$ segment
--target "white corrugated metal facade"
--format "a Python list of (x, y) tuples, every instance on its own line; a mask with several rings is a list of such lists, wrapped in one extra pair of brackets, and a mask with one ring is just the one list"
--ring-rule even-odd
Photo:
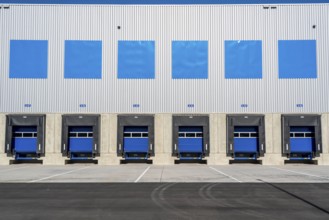
[[(27, 112), (36, 113), (41, 112), (76, 113), (80, 112), (101, 113), (105, 112), (118, 113), (196, 113), (231, 112), (265, 113), (278, 112), (294, 113), (329, 112), (328, 88), (329, 82), (329, 4), (306, 4), (304, 5), (277, 5), (277, 9), (263, 9), (263, 5), (142, 5), (11, 5), (9, 10), (0, 9), (0, 112)], [(48, 79), (9, 79), (9, 50), (10, 40), (25, 40), (48, 40), (49, 49), (48, 72)], [(302, 40), (304, 39), (315, 39), (317, 43), (317, 79), (278, 79), (278, 40)], [(156, 47), (156, 79), (117, 79), (117, 46), (119, 40), (154, 40)], [(224, 79), (224, 40), (262, 40), (263, 72), (263, 79)], [(64, 40), (102, 40), (102, 79), (64, 79)], [(207, 40), (209, 47), (209, 79), (171, 79), (171, 44), (172, 40)], [(242, 108), (240, 104), (247, 104), (248, 108)], [(303, 104), (304, 108), (298, 108), (296, 104)], [(79, 104), (86, 104), (86, 108), (81, 108)], [(139, 104), (140, 108), (134, 108), (133, 104)], [(194, 104), (194, 108), (189, 108), (187, 104)], [(29, 108), (24, 107), (26, 103), (31, 104)]]

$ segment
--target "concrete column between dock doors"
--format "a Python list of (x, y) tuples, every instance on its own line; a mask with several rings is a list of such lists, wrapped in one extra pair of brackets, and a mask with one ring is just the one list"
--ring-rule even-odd
[(101, 114), (101, 139), (100, 156), (98, 159), (98, 164), (101, 165), (118, 165), (120, 164), (120, 160), (121, 158), (117, 156), (117, 123), (118, 119), (117, 118), (118, 114)]
[(284, 157), (282, 157), (282, 153), (281, 134), (281, 114), (265, 114), (265, 132), (266, 148), (266, 152), (263, 158), (262, 159), (263, 163), (261, 164), (266, 165), (283, 165), (284, 163)]
[(45, 156), (46, 157), (42, 158), (44, 166), (45, 165), (63, 165), (65, 164), (65, 160), (66, 158), (62, 156), (61, 150), (61, 146), (62, 124), (62, 115), (60, 114), (47, 114), (46, 117), (46, 126), (45, 133), (46, 131), (45, 138), (46, 138), (45, 143)]
[(6, 114), (0, 114), (0, 165), (9, 165), (10, 159), (12, 158), (6, 156), (8, 155), (5, 152), (5, 144), (6, 126)]
[(172, 114), (155, 114), (155, 144), (154, 148), (155, 152), (155, 156), (150, 158), (153, 160), (153, 164), (158, 165), (173, 165), (174, 163), (174, 157), (172, 157)]
[(316, 158), (317, 161), (318, 159), (318, 165), (329, 165), (329, 136), (328, 138), (329, 132), (329, 114), (327, 113), (321, 115), (321, 120), (322, 144), (322, 153), (321, 153), (319, 158)]
[(226, 133), (227, 135), (226, 126), (226, 114), (220, 113), (222, 114), (209, 114), (210, 130), (210, 153), (208, 158), (206, 158), (207, 160), (207, 164), (210, 165), (228, 165), (229, 163), (229, 157), (227, 157), (226, 152)]

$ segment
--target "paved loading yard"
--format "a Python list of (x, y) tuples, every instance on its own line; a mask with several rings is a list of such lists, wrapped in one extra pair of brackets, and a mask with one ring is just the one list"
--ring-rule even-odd
[(116, 166), (81, 165), (51, 166), (21, 164), (20, 165), (0, 166), (0, 219), (87, 219), (212, 219), (329, 219), (329, 166), (299, 165), (273, 166), (249, 165), (212, 166), (193, 164), (182, 164), (171, 166), (158, 166), (143, 164), (131, 164)]
[(44, 166), (36, 164), (19, 164), (21, 165), (0, 166), (0, 182), (24, 182), (29, 183), (66, 182), (139, 182), (153, 182), (157, 183), (162, 182), (216, 182), (224, 183), (231, 182), (254, 183), (260, 182), (281, 183), (329, 183), (329, 166), (301, 165), (269, 166), (254, 165), (244, 164), (224, 166), (211, 166), (195, 164), (181, 164), (169, 166), (159, 166), (143, 164), (128, 164), (116, 166), (105, 166), (77, 164), (62, 166)]

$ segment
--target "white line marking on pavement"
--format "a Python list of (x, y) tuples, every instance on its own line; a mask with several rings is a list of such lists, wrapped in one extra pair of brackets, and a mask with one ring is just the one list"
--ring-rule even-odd
[(224, 173), (223, 172), (216, 169), (212, 167), (208, 167), (211, 169), (227, 177), (240, 183), (241, 183), (243, 182), (231, 176)]
[(29, 181), (29, 183), (39, 182), (44, 180), (59, 176), (64, 175), (78, 171), (83, 170), (91, 167), (89, 167), (88, 165), (88, 167), (84, 167), (77, 169), (62, 173), (50, 176), (35, 180)]
[(270, 167), (270, 168), (284, 171), (298, 174), (309, 176), (323, 179), (329, 179), (328, 177), (319, 176), (306, 173), (294, 171), (286, 169), (278, 168), (274, 167)]
[(8, 172), (11, 171), (25, 168), (30, 167), (28, 166), (22, 166), (24, 167), (19, 167), (11, 169), (3, 170), (0, 171), (0, 173)]
[(152, 166), (150, 166), (148, 167), (144, 170), (144, 172), (133, 182), (137, 183), (146, 173), (150, 168)]

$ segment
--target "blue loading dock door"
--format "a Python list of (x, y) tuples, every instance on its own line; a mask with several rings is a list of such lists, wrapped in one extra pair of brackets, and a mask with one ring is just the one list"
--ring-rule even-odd
[(202, 159), (203, 151), (203, 127), (201, 126), (181, 126), (179, 127), (178, 140), (178, 155), (180, 159)]
[(282, 156), (286, 157), (290, 160), (311, 160), (316, 157), (319, 157), (322, 152), (322, 143), (321, 120), (321, 115), (310, 114), (302, 115), (292, 115), (281, 115), (282, 129)]
[(313, 153), (315, 150), (315, 138), (314, 127), (308, 126), (293, 126), (291, 127), (290, 128), (290, 156), (289, 156), (291, 160), (298, 159), (312, 159), (313, 157)]
[(121, 157), (128, 161), (131, 160), (144, 160), (146, 162), (152, 158), (150, 157), (154, 156), (154, 147), (155, 149), (154, 140), (154, 115), (118, 115), (117, 140), (117, 156)]
[(238, 114), (234, 114), (230, 115), (227, 115), (227, 150), (227, 156), (231, 157), (235, 160), (256, 160), (264, 156), (266, 149), (265, 142), (265, 119), (264, 115), (258, 115), (250, 114), (246, 115)]
[(256, 126), (238, 126), (234, 127), (234, 158), (237, 159), (257, 159), (257, 156), (259, 152), (259, 138), (258, 127)]
[(209, 115), (174, 115), (172, 119), (173, 119), (172, 124), (173, 133), (172, 138), (172, 156), (176, 157), (180, 160), (194, 160), (199, 159), (201, 160), (208, 156), (210, 151), (209, 124)]
[(149, 141), (148, 126), (125, 126), (124, 129), (123, 141), (123, 145), (124, 157), (127, 159), (147, 159), (148, 157), (149, 145)]
[(69, 135), (68, 148), (69, 154), (71, 159), (90, 159), (92, 158), (93, 150), (93, 127), (91, 126), (70, 126), (69, 129)]
[(14, 115), (7, 115), (6, 117), (5, 148), (5, 152), (8, 157), (13, 157), (18, 160), (24, 160), (37, 159), (45, 155), (45, 131), (46, 115), (38, 115), (26, 114), (22, 115), (16, 114)]
[(63, 156), (71, 159), (82, 160), (88, 160), (95, 159), (95, 157), (100, 155), (100, 130), (101, 124), (100, 115), (95, 115), (90, 114), (86, 115), (62, 115), (62, 144), (61, 151)]
[(23, 160), (36, 159), (37, 157), (38, 142), (37, 135), (37, 126), (14, 126), (13, 129), (13, 135), (12, 146), (16, 160)]

